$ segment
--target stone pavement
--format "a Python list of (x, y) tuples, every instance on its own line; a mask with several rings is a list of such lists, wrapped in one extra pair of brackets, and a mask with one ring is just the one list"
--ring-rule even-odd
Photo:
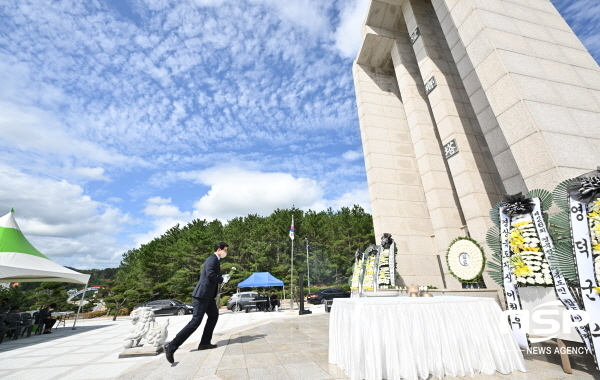
[[(314, 314), (314, 315), (268, 321), (254, 327), (244, 327), (222, 332), (222, 336), (215, 337), (218, 347), (212, 350), (198, 351), (195, 342), (183, 345), (175, 354), (175, 363), (171, 365), (164, 358), (139, 367), (122, 375), (118, 380), (147, 380), (174, 379), (209, 380), (283, 380), (287, 379), (304, 380), (348, 379), (342, 370), (336, 366), (328, 363), (328, 336), (329, 314)], [(565, 374), (559, 364), (549, 363), (545, 357), (525, 355), (528, 373), (518, 372), (506, 375), (498, 373), (491, 375), (480, 374), (459, 378), (466, 380), (512, 379), (519, 380), (584, 380), (600, 378), (600, 372), (593, 369), (593, 361), (577, 359), (573, 361), (574, 373), (570, 375)], [(558, 356), (549, 359), (558, 360)], [(457, 379), (448, 376), (448, 380)]]
[[(347, 379), (342, 370), (328, 363), (328, 336), (329, 314), (325, 314), (321, 306), (311, 306), (314, 315), (292, 316), (283, 313), (225, 313), (220, 316), (213, 342), (218, 344), (217, 349), (200, 351), (196, 349), (201, 334), (202, 326), (175, 354), (175, 363), (171, 366), (163, 356), (119, 359), (124, 335), (130, 328), (129, 320), (86, 322), (84, 330), (58, 329), (56, 333), (0, 344), (0, 379), (42, 378), (51, 380), (66, 379), (95, 379), (150, 380), (169, 379), (188, 380), (249, 379), (256, 380), (285, 379), (302, 380)], [(600, 379), (600, 371), (596, 371), (588, 357), (573, 357), (574, 375), (566, 375), (559, 366), (551, 361), (558, 361), (557, 355), (552, 357), (524, 355), (529, 373), (521, 373), (468, 376), (460, 379), (485, 380), (491, 379), (540, 380), (566, 379), (571, 380)], [(173, 337), (176, 332), (188, 322), (191, 316), (170, 317), (169, 336)], [(164, 323), (167, 317), (158, 317), (159, 322)]]
[[(119, 354), (123, 351), (124, 338), (132, 327), (129, 317), (120, 317), (114, 322), (110, 319), (96, 319), (79, 321), (76, 330), (71, 330), (72, 324), (53, 330), (52, 334), (34, 336), (13, 341), (5, 339), (0, 346), (0, 380), (16, 379), (75, 380), (98, 379), (113, 379), (140, 366), (154, 361), (165, 362), (164, 353), (158, 356), (118, 359)], [(217, 334), (221, 331), (250, 326), (267, 321), (294, 317), (282, 312), (268, 312), (234, 313), (222, 310), (215, 332)], [(157, 316), (157, 321), (163, 325), (169, 319), (169, 338), (173, 338), (178, 331), (190, 321), (191, 315), (184, 316)], [(199, 342), (204, 323), (188, 340), (191, 344)], [(323, 306), (310, 306), (314, 313), (324, 313)]]

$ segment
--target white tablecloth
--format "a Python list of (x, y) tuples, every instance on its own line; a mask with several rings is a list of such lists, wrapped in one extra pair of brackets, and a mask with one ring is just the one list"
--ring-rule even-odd
[(411, 379), (426, 378), (431, 374), (437, 377), (472, 375), (479, 372), (491, 374), (496, 371), (505, 374), (518, 370), (526, 373), (526, 366), (521, 352), (510, 330), (500, 329), (501, 318), (499, 305), (491, 298), (439, 296), (431, 298), (411, 298), (407, 297), (335, 299), (331, 312), (329, 328), (329, 362), (338, 365), (352, 380)]

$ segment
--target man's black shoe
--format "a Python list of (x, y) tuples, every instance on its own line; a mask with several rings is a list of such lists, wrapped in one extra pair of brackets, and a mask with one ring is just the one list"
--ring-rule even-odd
[(201, 344), (198, 346), (198, 350), (204, 350), (217, 348), (217, 345), (209, 344)]
[(174, 363), (174, 355), (173, 357), (174, 352), (167, 343), (166, 345), (163, 346), (163, 347), (167, 361), (172, 364)]

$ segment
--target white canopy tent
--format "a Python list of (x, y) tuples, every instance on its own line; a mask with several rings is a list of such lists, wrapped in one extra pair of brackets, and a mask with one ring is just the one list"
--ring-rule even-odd
[[(87, 286), (90, 275), (80, 273), (64, 267), (54, 262), (37, 250), (26, 238), (21, 231), (14, 218), (13, 214), (14, 210), (10, 210), (12, 211), (0, 218), (0, 282), (68, 282), (84, 284)], [(73, 327), (74, 329), (83, 301), (83, 296), (82, 298)]]

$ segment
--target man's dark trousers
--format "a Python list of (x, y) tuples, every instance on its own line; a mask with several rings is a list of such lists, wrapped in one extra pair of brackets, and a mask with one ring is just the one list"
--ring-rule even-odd
[(193, 297), (194, 306), (193, 311), (193, 317), (190, 321), (176, 336), (169, 344), (169, 348), (175, 351), (188, 339), (190, 335), (194, 333), (201, 324), (204, 315), (206, 312), (207, 319), (203, 334), (199, 345), (207, 345), (211, 343), (213, 332), (218, 320), (219, 314), (215, 299), (202, 299)]

